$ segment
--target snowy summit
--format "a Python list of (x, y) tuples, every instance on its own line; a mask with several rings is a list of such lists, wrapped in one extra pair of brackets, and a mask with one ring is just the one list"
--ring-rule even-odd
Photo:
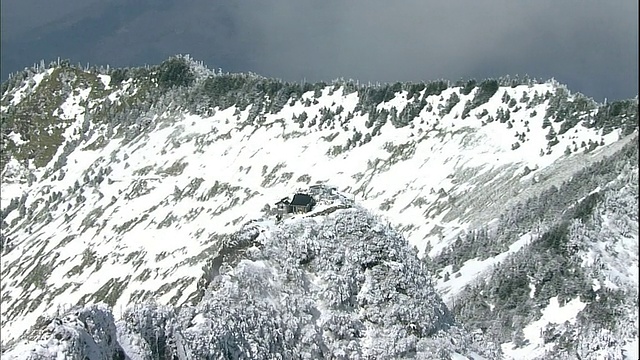
[(135, 359), (162, 358), (300, 358), (633, 359), (637, 358), (638, 240), (638, 107), (637, 98), (601, 104), (556, 82), (519, 78), (365, 85), (346, 79), (327, 83), (289, 83), (252, 74), (231, 74), (212, 71), (187, 56), (175, 56), (156, 66), (122, 69), (82, 68), (63, 62), (26, 69), (2, 84), (0, 108), (2, 114), (1, 273), (2, 359), (45, 358)]

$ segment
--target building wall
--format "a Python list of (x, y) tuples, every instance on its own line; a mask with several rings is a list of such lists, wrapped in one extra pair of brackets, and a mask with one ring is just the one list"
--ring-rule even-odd
[(285, 214), (289, 213), (291, 209), (290, 210), (290, 205), (286, 204), (278, 204), (277, 209), (277, 213), (282, 215)]
[(292, 205), (292, 212), (297, 213), (306, 212), (306, 210), (304, 206)]

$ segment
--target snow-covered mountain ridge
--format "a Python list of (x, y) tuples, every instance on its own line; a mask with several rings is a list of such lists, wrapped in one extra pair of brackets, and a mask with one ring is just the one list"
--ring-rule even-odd
[(494, 356), (498, 351), (495, 344), (478, 343), (457, 324), (429, 281), (427, 270), (408, 243), (387, 224), (349, 201), (339, 201), (332, 205), (308, 214), (291, 217), (279, 223), (266, 219), (248, 223), (237, 232), (220, 240), (218, 254), (207, 261), (204, 275), (199, 283), (205, 290), (195, 306), (187, 305), (177, 308), (152, 303), (130, 308), (116, 321), (107, 306), (99, 305), (71, 309), (37, 325), (31, 342), (21, 342), (2, 356), (8, 359), (21, 358), (30, 353), (43, 357), (107, 359), (118, 358), (175, 358), (180, 359), (233, 358), (265, 359), (370, 358), (374, 359), (456, 357), (483, 359), (479, 354)]
[[(43, 314), (61, 307), (104, 301), (118, 313), (128, 305), (154, 299), (164, 304), (181, 305), (196, 296), (203, 265), (217, 252), (221, 240), (252, 219), (263, 218), (276, 201), (314, 183), (327, 183), (354, 197), (359, 204), (388, 219), (421, 254), (427, 253), (435, 259), (453, 244), (460, 232), (484, 227), (511, 208), (566, 182), (578, 171), (616, 154), (637, 142), (637, 99), (602, 105), (568, 90), (558, 83), (502, 79), (453, 85), (442, 81), (420, 84), (399, 84), (377, 87), (342, 80), (331, 84), (289, 84), (252, 75), (215, 73), (187, 59), (177, 58), (148, 69), (85, 70), (63, 64), (26, 72), (2, 85), (2, 343), (21, 336)], [(527, 233), (532, 239), (553, 226), (550, 216), (542, 216), (535, 231), (524, 226), (499, 246), (523, 246)], [(443, 274), (438, 287), (445, 299), (454, 299), (462, 288), (453, 291), (456, 278), (444, 281), (447, 266), (436, 261), (434, 272)], [(594, 181), (594, 186), (575, 198), (575, 202), (605, 184)], [(637, 266), (637, 253), (625, 262)], [(469, 285), (482, 273), (464, 279)], [(624, 236), (634, 237), (634, 228)]]

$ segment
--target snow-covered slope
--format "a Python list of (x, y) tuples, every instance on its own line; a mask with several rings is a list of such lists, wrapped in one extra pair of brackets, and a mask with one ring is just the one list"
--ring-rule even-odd
[[(216, 74), (188, 59), (176, 58), (149, 69), (85, 70), (62, 65), (19, 75), (3, 85), (2, 172), (2, 340), (4, 344), (26, 332), (41, 315), (70, 307), (103, 301), (112, 306), (117, 318), (128, 305), (154, 299), (163, 304), (182, 305), (196, 299), (203, 265), (216, 253), (221, 240), (249, 221), (267, 216), (276, 201), (316, 183), (330, 184), (372, 212), (387, 219), (420, 253), (435, 256), (452, 244), (460, 232), (489, 224), (509, 208), (569, 179), (576, 172), (610, 155), (637, 138), (637, 100), (604, 106), (571, 92), (556, 82), (511, 81), (506, 79), (450, 85), (443, 82), (366, 87), (342, 80), (331, 84), (288, 84), (252, 75)], [(464, 282), (438, 287), (446, 299), (454, 298), (458, 290), (484, 273), (470, 263), (464, 269)], [(528, 238), (524, 233), (507, 244), (514, 253)], [(487, 270), (494, 259), (478, 265)]]
[(217, 358), (283, 359), (364, 358), (386, 359), (455, 356), (462, 359), (483, 359), (479, 353), (494, 357), (498, 350), (487, 344), (476, 341), (457, 324), (431, 284), (424, 264), (404, 239), (386, 224), (347, 200), (331, 207), (287, 219), (280, 223), (267, 219), (250, 223), (221, 241), (216, 256), (209, 259), (202, 279), (203, 295), (195, 306), (183, 306), (179, 309), (152, 303), (129, 308), (117, 322), (104, 305), (93, 305), (64, 312), (50, 319), (42, 319), (30, 334), (31, 340), (18, 343), (2, 356), (7, 359), (20, 359), (35, 355), (45, 358), (135, 359), (164, 358), (192, 359)]

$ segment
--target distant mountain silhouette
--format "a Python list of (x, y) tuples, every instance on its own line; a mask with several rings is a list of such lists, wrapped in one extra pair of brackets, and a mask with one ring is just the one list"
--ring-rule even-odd
[(57, 20), (8, 38), (3, 36), (2, 43), (1, 76), (4, 81), (10, 74), (43, 60), (48, 63), (58, 58), (68, 59), (73, 63), (92, 64), (116, 66), (137, 66), (160, 62), (175, 53), (189, 53), (199, 58), (211, 59), (213, 67), (222, 67), (231, 71), (244, 67), (240, 59), (233, 58), (231, 48), (235, 46), (233, 25), (227, 13), (226, 5), (209, 4), (200, 0), (185, 2), (170, 0), (129, 2), (122, 0), (116, 0), (89, 6), (76, 11), (61, 20)]

